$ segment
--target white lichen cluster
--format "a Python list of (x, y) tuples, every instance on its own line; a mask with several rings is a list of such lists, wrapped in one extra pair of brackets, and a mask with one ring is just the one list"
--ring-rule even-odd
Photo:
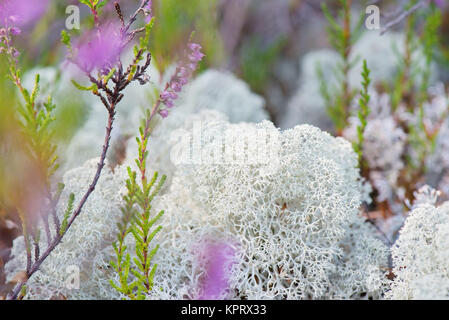
[[(192, 251), (198, 241), (211, 236), (232, 243), (236, 248), (236, 262), (229, 274), (229, 290), (222, 296), (231, 299), (330, 299), (380, 297), (385, 287), (384, 269), (387, 264), (387, 249), (381, 242), (373, 238), (370, 228), (359, 215), (361, 196), (357, 159), (349, 143), (340, 138), (334, 138), (314, 127), (305, 125), (281, 132), (269, 122), (233, 124), (220, 120), (203, 124), (200, 141), (202, 156), (198, 158), (192, 153), (179, 164), (169, 191), (158, 202), (157, 207), (164, 208), (166, 213), (162, 219), (163, 231), (155, 239), (161, 246), (154, 260), (161, 267), (155, 276), (156, 289), (152, 298), (193, 298), (201, 294), (201, 278), (205, 271), (198, 267)], [(176, 135), (181, 138), (174, 147), (179, 151), (195, 144), (192, 132), (183, 129)], [(263, 157), (252, 158), (260, 149), (251, 149), (256, 145), (264, 150)], [(226, 158), (226, 152), (240, 147), (239, 152)], [(236, 140), (229, 139), (228, 134), (240, 138)]]
[[(122, 215), (120, 208), (126, 189), (124, 182), (127, 177), (126, 169), (119, 167), (115, 168), (114, 173), (106, 165), (95, 190), (91, 195), (79, 216), (65, 235), (62, 241), (43, 263), (40, 269), (28, 280), (26, 299), (98, 299), (113, 298), (119, 296), (110, 288), (109, 280), (113, 275), (109, 265), (113, 251), (111, 244), (116, 238), (117, 228), (116, 224)], [(97, 168), (98, 159), (93, 159), (86, 162), (83, 166), (69, 171), (64, 176), (63, 181), (65, 186), (58, 209), (58, 215), (62, 221), (69, 193), (73, 192), (75, 196), (75, 204), (79, 202), (90, 184)], [(5, 266), (5, 272), (9, 279), (13, 279), (17, 272), (25, 270), (26, 262), (26, 252), (23, 237), (15, 239), (11, 254), (12, 258)], [(47, 240), (43, 231), (40, 245), (42, 250), (46, 248)], [(79, 290), (75, 287), (79, 279)]]
[(339, 58), (338, 54), (330, 50), (323, 49), (323, 50), (314, 51), (306, 54), (302, 59), (301, 64), (301, 72), (299, 80), (299, 86), (296, 92), (289, 101), (283, 115), (281, 115), (280, 124), (281, 128), (291, 128), (299, 124), (309, 124), (314, 125), (328, 131), (332, 131), (332, 123), (325, 109), (325, 102), (320, 92), (320, 82), (317, 73), (318, 65), (321, 69), (326, 71), (326, 78), (329, 84), (336, 84), (336, 80), (333, 74), (335, 68), (335, 64)]
[[(185, 113), (182, 108), (173, 111), (168, 118), (159, 121), (155, 126), (148, 143), (148, 150), (150, 150), (147, 160), (150, 171), (156, 171), (167, 176), (166, 184), (164, 184), (163, 191), (167, 189), (170, 184), (171, 179), (175, 170), (175, 166), (173, 162), (177, 162), (176, 158), (170, 156), (171, 150), (171, 137), (174, 131), (182, 128), (190, 131), (195, 123), (203, 123), (216, 120), (228, 120), (225, 115), (214, 110), (206, 109), (196, 114), (191, 114)], [(127, 156), (124, 165), (129, 166), (137, 171), (135, 160), (138, 156), (138, 148), (136, 140), (132, 139), (128, 143), (126, 152)]]
[(392, 248), (393, 272), (396, 276), (391, 285), (391, 290), (386, 293), (386, 297), (390, 299), (449, 299), (449, 202), (446, 202), (439, 206), (435, 205), (434, 201), (430, 200), (419, 204), (409, 213), (398, 239)]
[[(258, 122), (269, 118), (264, 108), (265, 102), (261, 97), (251, 92), (248, 85), (231, 74), (214, 70), (208, 70), (196, 78), (186, 89), (176, 107), (170, 111), (170, 116), (164, 120), (160, 119), (156, 124), (148, 143), (149, 154), (148, 160), (151, 170), (167, 175), (168, 179), (166, 185), (168, 186), (174, 170), (174, 165), (170, 156), (169, 142), (170, 136), (176, 129), (182, 128), (186, 130), (190, 129), (195, 121), (206, 122), (221, 119), (233, 122)], [(134, 159), (138, 156), (137, 145), (135, 139), (130, 139), (126, 150), (127, 158), (126, 163), (134, 168)]]
[(186, 91), (183, 101), (184, 107), (188, 112), (192, 114), (204, 109), (211, 109), (216, 110), (226, 115), (231, 123), (246, 122), (258, 122), (268, 119), (268, 113), (264, 110), (265, 102), (263, 98), (251, 92), (249, 86), (243, 81), (235, 77), (232, 73), (210, 69), (201, 74), (191, 83)]

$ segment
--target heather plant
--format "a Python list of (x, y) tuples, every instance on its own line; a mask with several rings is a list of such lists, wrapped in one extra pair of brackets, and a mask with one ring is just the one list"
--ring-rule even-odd
[[(370, 78), (370, 71), (368, 68), (366, 60), (363, 60), (363, 69), (362, 74), (363, 80), (362, 85), (363, 89), (361, 90), (360, 95), (359, 104), (360, 108), (357, 114), (360, 124), (357, 128), (357, 140), (353, 143), (353, 147), (358, 156), (360, 162), (362, 159), (362, 153), (364, 134), (367, 124), (367, 118), (370, 112), (369, 105), (370, 97), (368, 89), (371, 81)], [(362, 170), (363, 170), (363, 163), (359, 163)]]
[(278, 39), (272, 44), (264, 46), (263, 40), (256, 36), (253, 36), (248, 42), (243, 45), (241, 55), (241, 71), (243, 79), (245, 79), (252, 88), (258, 92), (263, 92), (271, 71), (274, 67), (276, 61), (279, 57), (280, 52), (283, 48), (285, 46), (286, 40), (282, 38)]
[[(424, 29), (419, 41), (423, 48), (425, 63), (423, 67), (420, 71), (421, 78), (417, 80), (418, 88), (412, 88), (416, 90), (417, 94), (408, 94), (408, 98), (412, 97), (415, 105), (412, 112), (416, 114), (418, 119), (418, 124), (409, 126), (410, 134), (410, 142), (411, 146), (417, 154), (416, 162), (409, 165), (418, 167), (419, 171), (423, 173), (427, 171), (425, 161), (426, 157), (434, 152), (435, 140), (438, 133), (438, 129), (431, 132), (430, 128), (426, 128), (424, 103), (429, 100), (428, 89), (432, 70), (431, 65), (436, 52), (436, 45), (438, 42), (437, 30), (441, 24), (441, 11), (435, 8), (427, 15), (427, 20), (424, 26)], [(413, 21), (413, 15), (410, 19)]]
[(340, 0), (341, 9), (338, 16), (343, 20), (342, 26), (334, 19), (324, 2), (322, 8), (325, 15), (329, 23), (328, 32), (331, 45), (340, 56), (340, 63), (335, 71), (339, 80), (340, 78), (340, 83), (338, 88), (329, 88), (323, 74), (323, 70), (318, 66), (318, 72), (321, 83), (321, 92), (326, 104), (326, 108), (329, 115), (335, 126), (338, 134), (347, 124), (347, 120), (349, 113), (349, 108), (355, 95), (354, 89), (350, 87), (349, 76), (351, 70), (359, 57), (352, 57), (351, 52), (353, 46), (361, 34), (363, 19), (362, 15), (354, 27), (351, 9), (352, 0)]
[[(345, 2), (341, 3), (342, 26), (332, 17), (325, 6), (323, 9), (329, 23), (329, 37), (332, 45), (340, 55), (340, 61), (332, 75), (337, 81), (326, 81), (330, 76), (324, 76), (323, 69), (318, 70), (321, 86), (321, 94), (326, 103), (337, 134), (342, 135), (352, 141), (355, 149), (359, 156), (362, 173), (374, 187), (372, 195), (376, 198), (375, 208), (387, 216), (394, 212), (404, 212), (404, 202), (413, 200), (413, 191), (425, 181), (429, 163), (436, 149), (436, 141), (445, 118), (445, 112), (440, 112), (438, 119), (433, 119), (432, 113), (435, 97), (429, 88), (434, 84), (434, 58), (436, 54), (438, 39), (437, 31), (441, 23), (441, 13), (436, 3), (425, 7), (423, 2), (417, 7), (417, 1), (412, 1), (404, 8), (405, 30), (402, 43), (394, 43), (395, 54), (398, 58), (393, 80), (374, 77), (373, 87), (369, 88), (367, 65), (363, 64), (361, 92), (356, 94), (349, 76), (348, 68), (357, 64), (349, 59), (358, 59), (351, 54), (358, 45), (356, 36), (347, 39), (343, 36), (351, 35), (348, 22), (350, 17), (350, 11)], [(336, 83), (341, 86), (340, 90), (330, 90)], [(385, 41), (380, 37), (371, 37), (371, 41)], [(383, 31), (387, 32), (391, 25), (387, 25)], [(359, 104), (354, 100), (359, 95)], [(416, 32), (420, 27), (421, 33)], [(354, 39), (354, 43), (347, 40)]]
[[(341, 22), (333, 17), (326, 5), (322, 8), (329, 25), (327, 28), (329, 40), (332, 47), (340, 56), (339, 61), (332, 68), (331, 73), (327, 69), (325, 75), (323, 67), (319, 62), (317, 72), (320, 83), (320, 92), (325, 102), (327, 111), (333, 123), (337, 134), (341, 135), (343, 128), (347, 126), (349, 117), (356, 93), (355, 83), (351, 74), (353, 70), (358, 64), (358, 60), (369, 53), (357, 50), (357, 45), (369, 51), (369, 45), (357, 43), (362, 42), (373, 42), (384, 41), (379, 36), (375, 37), (362, 36), (362, 24), (364, 16), (356, 22), (352, 21), (351, 3), (346, 1), (340, 1), (340, 9), (338, 16)], [(432, 72), (432, 62), (435, 55), (435, 48), (438, 41), (437, 31), (441, 22), (441, 13), (435, 5), (431, 5), (430, 9), (424, 13), (411, 11), (407, 11), (403, 50), (397, 42), (403, 41), (397, 38), (390, 39), (384, 36), (387, 44), (394, 48), (389, 52), (378, 52), (378, 54), (394, 54), (399, 56), (391, 92), (392, 108), (396, 109), (397, 105), (407, 96), (414, 95), (415, 90), (419, 91), (416, 103), (421, 104), (427, 99), (427, 87), (431, 84)], [(417, 14), (424, 16), (425, 21), (422, 34), (417, 36), (416, 30), (418, 26)], [(381, 79), (384, 86), (389, 86), (389, 79)], [(337, 81), (328, 81), (330, 73)], [(414, 101), (412, 97), (408, 101), (410, 105), (414, 105)], [(384, 61), (385, 66), (390, 69), (395, 69)], [(381, 32), (387, 32), (388, 26)], [(413, 8), (414, 0), (409, 5)], [(377, 83), (379, 78), (373, 77)], [(376, 63), (376, 67), (383, 68)], [(404, 11), (410, 8), (405, 6)], [(376, 49), (373, 43), (372, 49)], [(422, 0), (420, 7), (424, 4)], [(326, 70), (329, 65), (325, 65)]]
[[(128, 192), (124, 198), (125, 205), (122, 209), (123, 219), (118, 226), (119, 230), (117, 241), (113, 244), (117, 260), (111, 263), (119, 277), (118, 284), (111, 279), (111, 285), (118, 291), (128, 298), (133, 299), (143, 299), (153, 290), (153, 280), (157, 265), (152, 265), (152, 260), (158, 249), (158, 244), (150, 250), (151, 241), (160, 230), (161, 226), (153, 228), (163, 214), (163, 210), (151, 217), (151, 202), (159, 192), (166, 179), (165, 174), (158, 182), (158, 173), (155, 172), (151, 181), (147, 181), (147, 157), (149, 152), (147, 148), (151, 132), (151, 121), (157, 111), (164, 118), (168, 116), (168, 109), (173, 107), (178, 95), (203, 57), (200, 45), (190, 42), (188, 46), (189, 51), (185, 61), (180, 62), (173, 75), (151, 110), (147, 110), (146, 115), (139, 130), (140, 135), (136, 139), (138, 146), (138, 157), (135, 161), (139, 172), (140, 185), (137, 181), (137, 173), (128, 167), (128, 178), (126, 182)], [(131, 256), (126, 245), (125, 240), (129, 232), (133, 237), (135, 244), (134, 257), (131, 264)], [(159, 109), (162, 104), (167, 108)], [(134, 280), (129, 278), (134, 275)]]
[[(435, 140), (438, 135), (439, 125), (432, 125), (433, 130), (429, 125), (430, 108), (425, 106), (432, 102), (428, 94), (432, 69), (432, 63), (437, 41), (436, 31), (441, 23), (440, 12), (435, 6), (431, 6), (425, 16), (426, 20), (422, 34), (417, 36), (415, 32), (417, 17), (413, 14), (409, 16), (406, 23), (405, 52), (400, 61), (398, 73), (390, 94), (391, 111), (393, 118), (402, 120), (396, 120), (396, 126), (408, 134), (404, 146), (403, 158), (405, 162), (403, 170), (399, 174), (397, 189), (404, 191), (404, 199), (412, 199), (414, 190), (428, 170), (426, 160), (434, 151)], [(422, 49), (424, 63), (420, 64), (417, 60), (419, 47)], [(412, 120), (405, 120), (404, 112)], [(439, 121), (445, 119), (443, 112)], [(418, 69), (413, 67), (419, 65)]]
[[(34, 164), (35, 173), (32, 177), (36, 183), (36, 191), (28, 195), (28, 198), (16, 203), (16, 209), (20, 217), (24, 236), (27, 256), (26, 261), (26, 278), (36, 271), (36, 267), (41, 256), (40, 242), (41, 232), (37, 226), (41, 219), (48, 241), (48, 246), (51, 247), (51, 235), (49, 223), (49, 219), (53, 218), (56, 223), (60, 223), (53, 208), (58, 199), (62, 186), (55, 192), (51, 192), (50, 179), (58, 168), (56, 150), (56, 146), (51, 142), (52, 134), (49, 126), (54, 120), (52, 113), (55, 107), (50, 96), (44, 104), (37, 103), (40, 77), (36, 75), (34, 86), (31, 92), (22, 86), (21, 73), (18, 63), (19, 51), (14, 47), (12, 37), (21, 34), (21, 27), (26, 25), (42, 13), (46, 6), (46, 2), (42, 2), (33, 13), (25, 2), (13, 3), (9, 1), (5, 1), (0, 4), (1, 8), (0, 27), (0, 53), (6, 56), (9, 65), (8, 76), (19, 91), (25, 103), (19, 104), (17, 111), (20, 116), (19, 122), (23, 134), (27, 137), (26, 142), (27, 153)], [(17, 298), (19, 294), (23, 295), (24, 284), (26, 279), (15, 290), (12, 297)], [(42, 256), (48, 254), (44, 252)], [(32, 257), (34, 254), (34, 262)]]
[[(300, 62), (301, 70), (296, 91), (290, 99), (285, 113), (282, 117), (280, 125), (286, 129), (300, 123), (308, 123), (319, 127), (330, 132), (337, 132), (334, 122), (329, 116), (326, 100), (322, 95), (323, 91), (323, 75), (325, 79), (327, 91), (331, 99), (341, 91), (341, 78), (338, 71), (341, 66), (341, 57), (334, 49), (320, 49), (306, 53)], [(354, 63), (349, 73), (348, 82), (352, 92), (356, 95), (351, 101), (354, 106), (358, 99), (358, 93), (362, 88), (361, 84), (363, 80), (361, 74), (363, 67), (363, 60), (366, 60), (371, 72), (370, 73), (372, 88), (388, 88), (395, 76), (398, 66), (397, 52), (403, 54), (403, 34), (398, 32), (389, 32), (381, 37), (377, 31), (363, 31), (359, 40), (354, 43), (351, 50), (351, 58)], [(348, 109), (349, 116), (354, 115), (351, 105)], [(433, 75), (432, 84), (436, 81)], [(422, 63), (420, 59), (416, 61)]]
[[(85, 86), (73, 80), (74, 86), (80, 90), (91, 92), (101, 101), (107, 111), (108, 117), (103, 146), (96, 170), (85, 192), (78, 199), (73, 193), (68, 196), (66, 209), (61, 217), (57, 212), (58, 201), (63, 189), (62, 183), (52, 194), (49, 179), (56, 169), (55, 147), (49, 142), (50, 136), (47, 130), (52, 119), (51, 114), (54, 108), (50, 98), (41, 108), (35, 103), (39, 87), (39, 76), (36, 77), (35, 85), (31, 94), (22, 86), (17, 62), (18, 50), (12, 46), (11, 36), (20, 34), (20, 30), (14, 23), (16, 18), (12, 14), (2, 18), (1, 41), (1, 51), (8, 56), (11, 78), (21, 93), (25, 101), (25, 105), (17, 109), (23, 118), (22, 124), (25, 131), (31, 138), (30, 149), (36, 158), (43, 163), (43, 180), (48, 187), (40, 190), (48, 190), (43, 194), (49, 207), (26, 208), (30, 210), (38, 210), (38, 214), (30, 211), (20, 215), (22, 219), (27, 261), (26, 271), (8, 298), (15, 299), (24, 296), (28, 279), (33, 276), (60, 243), (82, 211), (87, 201), (95, 189), (103, 169), (110, 142), (117, 106), (122, 99), (124, 89), (134, 81), (143, 85), (150, 81), (146, 73), (151, 61), (151, 55), (148, 51), (149, 37), (153, 19), (148, 19), (144, 26), (133, 28), (140, 14), (148, 17), (151, 13), (149, 0), (143, 0), (136, 11), (126, 21), (123, 15), (119, 4), (115, 2), (115, 8), (119, 23), (102, 21), (99, 10), (105, 5), (105, 1), (79, 1), (88, 6), (94, 18), (93, 30), (86, 33), (84, 38), (73, 40), (68, 32), (62, 31), (62, 41), (68, 48), (68, 60), (77, 66), (91, 83)], [(146, 146), (150, 132), (150, 122), (156, 114), (167, 116), (167, 108), (173, 107), (172, 102), (202, 58), (201, 47), (193, 43), (189, 43), (188, 65), (179, 67), (161, 94), (158, 101), (147, 115), (146, 124), (141, 131), (141, 153), (139, 158), (142, 183), (141, 203), (144, 211), (142, 221), (134, 220), (147, 233), (149, 228), (149, 204), (154, 194), (149, 194), (152, 183), (146, 183), (145, 168)], [(134, 47), (133, 59), (127, 67), (123, 66), (120, 57), (123, 50), (139, 36), (139, 41)], [(41, 254), (42, 241), (37, 221), (29, 222), (27, 217), (42, 217), (47, 246)], [(149, 261), (143, 260), (142, 264), (147, 277), (146, 284), (151, 280), (148, 274)], [(149, 233), (142, 243), (148, 248)], [(30, 11), (31, 7), (23, 7), (19, 13)], [(54, 220), (50, 223), (49, 216)], [(130, 174), (130, 180), (135, 175)]]

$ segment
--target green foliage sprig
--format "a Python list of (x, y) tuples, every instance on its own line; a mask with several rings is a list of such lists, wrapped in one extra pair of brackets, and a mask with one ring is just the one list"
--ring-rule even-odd
[[(50, 204), (55, 204), (55, 196), (52, 192), (50, 180), (58, 168), (56, 146), (52, 141), (53, 133), (50, 126), (55, 120), (53, 113), (55, 106), (50, 95), (44, 103), (38, 102), (40, 75), (36, 75), (33, 88), (31, 92), (22, 85), (21, 72), (18, 62), (19, 51), (13, 46), (12, 35), (20, 33), (12, 27), (2, 29), (0, 45), (0, 53), (5, 54), (8, 62), (8, 77), (18, 90), (23, 100), (17, 107), (17, 118), (23, 134), (25, 147), (27, 155), (32, 161), (35, 176), (33, 182), (40, 190), (41, 196)], [(42, 222), (48, 239), (51, 238), (49, 223), (49, 215), (54, 213), (53, 207), (46, 205), (33, 209), (38, 212), (32, 212), (21, 203), (15, 203), (21, 221), (25, 244), (27, 260), (26, 271), (28, 277), (32, 272), (32, 257), (34, 253), (34, 261), (38, 261), (40, 257), (40, 236), (39, 223)], [(23, 283), (14, 295), (16, 298), (21, 291)]]
[[(407, 124), (403, 123), (404, 130), (409, 133), (407, 142), (417, 155), (417, 161), (413, 162), (411, 158), (406, 157), (407, 166), (412, 172), (407, 173), (406, 176), (414, 177), (422, 175), (426, 170), (425, 159), (432, 151), (437, 136), (437, 132), (429, 132), (424, 123), (425, 114), (424, 105), (428, 98), (428, 89), (430, 81), (432, 64), (436, 51), (439, 40), (437, 31), (441, 25), (441, 12), (435, 5), (431, 5), (429, 9), (421, 12), (415, 12), (408, 17), (406, 25), (405, 52), (401, 58), (399, 71), (391, 93), (392, 110), (395, 111), (400, 103), (404, 104), (409, 112), (417, 115), (418, 122), (415, 124)], [(418, 20), (420, 13), (425, 21), (421, 34), (418, 37), (415, 30), (418, 24)], [(424, 65), (422, 66), (415, 63), (415, 56), (424, 57)], [(417, 2), (412, 1), (410, 7)]]
[[(150, 134), (149, 121), (151, 114), (147, 110), (146, 119), (139, 128), (140, 136), (136, 138), (139, 149), (139, 154), (137, 159), (135, 160), (140, 173), (140, 185), (137, 181), (137, 173), (128, 166), (128, 177), (126, 184), (128, 192), (124, 197), (125, 205), (122, 209), (122, 220), (118, 225), (119, 232), (117, 238), (117, 242), (113, 244), (116, 255), (116, 260), (110, 263), (119, 276), (119, 282), (110, 281), (111, 285), (118, 291), (130, 299), (135, 300), (145, 299), (146, 295), (153, 289), (153, 278), (156, 271), (157, 265), (152, 263), (152, 259), (160, 246), (150, 248), (151, 242), (156, 234), (161, 230), (161, 226), (154, 228), (155, 223), (163, 216), (164, 210), (155, 215), (151, 215), (151, 203), (154, 198), (160, 191), (166, 179), (165, 174), (158, 182), (158, 173), (155, 172), (152, 179), (148, 182), (146, 175), (146, 159), (148, 154), (147, 145)], [(132, 259), (125, 242), (125, 238), (131, 233), (136, 244), (135, 249), (135, 257)], [(135, 277), (130, 280), (130, 273)]]
[(117, 225), (119, 231), (117, 237), (117, 242), (113, 242), (113, 247), (116, 254), (116, 260), (110, 263), (119, 276), (119, 283), (115, 283), (114, 281), (110, 280), (111, 285), (118, 291), (132, 299), (136, 298), (132, 290), (138, 285), (134, 283), (129, 284), (129, 278), (131, 265), (130, 264), (131, 259), (130, 255), (127, 251), (127, 247), (125, 244), (125, 240), (131, 229), (130, 226), (134, 217), (137, 216), (137, 211), (134, 207), (137, 187), (136, 180), (136, 172), (132, 171), (130, 167), (128, 167), (128, 175), (129, 177), (126, 181), (127, 193), (123, 198), (125, 205), (121, 208), (122, 214), (122, 219)]
[(107, 1), (108, 0), (79, 0), (80, 3), (85, 5), (88, 6), (91, 11), (92, 15), (94, 19), (94, 22), (98, 29), (99, 25), (99, 10), (106, 5)]
[(431, 10), (426, 19), (422, 34), (420, 38), (420, 42), (423, 49), (423, 53), (425, 58), (425, 64), (424, 69), (422, 73), (422, 80), (420, 88), (420, 92), (419, 103), (420, 107), (427, 100), (428, 96), (428, 90), (429, 82), (431, 75), (431, 65), (434, 57), (436, 53), (436, 49), (439, 42), (438, 30), (441, 25), (442, 21), (441, 11), (433, 6)]
[(22, 84), (21, 73), (17, 59), (13, 56), (13, 52), (18, 52), (12, 47), (11, 38), (5, 37), (6, 54), (9, 65), (9, 72), (8, 76), (12, 82), (19, 90), (24, 102), (19, 104), (17, 110), (20, 115), (20, 124), (25, 134), (28, 138), (28, 149), (35, 161), (40, 165), (46, 180), (48, 186), (50, 177), (55, 173), (59, 166), (57, 163), (56, 146), (52, 142), (53, 133), (50, 127), (55, 120), (53, 113), (55, 109), (51, 96), (48, 96), (47, 101), (41, 104), (37, 100), (40, 88), (40, 75), (36, 74), (34, 85), (31, 94)]
[[(161, 226), (154, 227), (164, 213), (164, 210), (152, 215), (152, 202), (154, 198), (160, 191), (166, 179), (165, 175), (158, 179), (159, 175), (155, 172), (150, 182), (147, 177), (147, 169), (148, 143), (154, 123), (152, 121), (157, 113), (164, 118), (168, 116), (168, 109), (161, 109), (162, 104), (168, 107), (173, 107), (173, 102), (178, 96), (175, 91), (179, 93), (190, 78), (204, 56), (201, 51), (201, 45), (192, 42), (193, 32), (190, 37), (184, 59), (178, 62), (176, 70), (151, 108), (147, 110), (139, 128), (139, 134), (136, 138), (138, 146), (138, 156), (135, 160), (138, 169), (138, 173), (128, 168), (128, 178), (126, 182), (128, 193), (124, 197), (125, 205), (122, 209), (123, 216), (121, 221), (118, 225), (119, 230), (117, 240), (113, 245), (116, 254), (115, 261), (110, 262), (119, 277), (118, 281), (111, 280), (110, 285), (127, 298), (135, 300), (145, 299), (153, 289), (153, 280), (157, 266), (152, 264), (152, 260), (157, 251), (159, 246), (150, 247), (153, 239), (160, 230)], [(135, 251), (130, 253), (125, 243), (125, 239), (130, 233), (135, 240)], [(139, 45), (134, 48), (135, 52), (141, 52), (148, 49), (146, 41), (141, 41)], [(155, 19), (152, 19), (144, 30), (146, 33), (145, 38), (147, 40)], [(134, 71), (131, 65), (129, 69), (132, 75)], [(135, 59), (134, 64), (139, 60)], [(136, 73), (141, 69), (137, 68)]]
[(96, 10), (101, 8), (108, 2), (105, 0), (102, 1), (98, 0), (80, 0), (78, 1), (82, 4), (84, 4), (87, 6), (92, 10)]
[(67, 206), (62, 222), (60, 226), (59, 234), (62, 236), (64, 235), (67, 229), (68, 221), (73, 212), (74, 206), (75, 196), (72, 192), (69, 197)]
[(357, 140), (353, 143), (353, 147), (358, 156), (360, 167), (363, 170), (363, 152), (364, 134), (367, 124), (367, 119), (371, 111), (369, 107), (370, 97), (368, 90), (369, 86), (371, 82), (370, 75), (370, 70), (368, 67), (367, 62), (365, 59), (363, 62), (362, 80), (362, 90), (360, 91), (359, 108), (357, 115), (360, 123), (357, 127)]
[(318, 66), (318, 74), (320, 81), (320, 91), (325, 101), (326, 109), (335, 127), (338, 135), (347, 125), (347, 121), (349, 117), (349, 109), (356, 93), (350, 86), (349, 81), (349, 73), (357, 62), (358, 57), (352, 58), (351, 54), (353, 46), (360, 37), (362, 28), (363, 18), (362, 14), (354, 27), (352, 27), (352, 19), (351, 8), (352, 0), (339, 0), (341, 8), (338, 13), (339, 18), (343, 21), (341, 26), (333, 16), (324, 2), (322, 5), (322, 10), (329, 24), (327, 30), (332, 47), (340, 54), (341, 62), (334, 71), (341, 84), (339, 88), (330, 88), (320, 66)]
[(133, 221), (131, 231), (136, 242), (136, 253), (137, 257), (133, 259), (137, 268), (132, 270), (133, 274), (137, 279), (137, 297), (142, 298), (152, 290), (153, 286), (153, 278), (158, 264), (152, 264), (152, 259), (159, 248), (158, 244), (154, 248), (150, 249), (151, 242), (156, 234), (161, 230), (161, 226), (153, 228), (154, 224), (162, 217), (165, 211), (161, 211), (156, 215), (152, 217), (150, 214), (151, 210), (151, 201), (159, 192), (166, 179), (166, 175), (162, 177), (156, 185), (158, 174), (156, 171), (150, 183), (144, 183), (141, 189), (137, 189), (136, 199), (140, 209), (139, 213)]
[(396, 74), (390, 95), (391, 97), (391, 103), (392, 111), (395, 111), (401, 102), (406, 102), (408, 109), (412, 110), (414, 105), (413, 96), (413, 85), (416, 81), (417, 71), (413, 67), (413, 57), (416, 56), (419, 46), (415, 32), (416, 22), (416, 14), (411, 14), (407, 19), (406, 24), (404, 49), (404, 54), (398, 54), (399, 58), (399, 64), (398, 73)]
[[(30, 139), (29, 148), (33, 156), (43, 167), (48, 185), (50, 178), (58, 168), (59, 164), (57, 163), (56, 146), (51, 142), (52, 138), (52, 133), (49, 127), (52, 122), (56, 120), (52, 113), (55, 108), (50, 95), (44, 105), (39, 105), (36, 101), (39, 91), (40, 77), (38, 73), (35, 78), (35, 83), (31, 94), (29, 94), (28, 90), (19, 86), (18, 86), (26, 103), (18, 105), (18, 111), (22, 117), (21, 125), (25, 133)], [(17, 78), (19, 75), (17, 72)]]
[(249, 41), (242, 46), (241, 59), (241, 63), (242, 77), (250, 86), (254, 90), (258, 92), (263, 92), (267, 83), (272, 68), (281, 51), (287, 42), (284, 38), (280, 38), (268, 46), (263, 46), (260, 37), (252, 37)]
[[(118, 281), (110, 280), (111, 286), (127, 298), (133, 300), (143, 300), (153, 288), (153, 279), (157, 266), (152, 264), (152, 259), (160, 246), (150, 248), (151, 242), (156, 234), (160, 231), (162, 227), (152, 228), (165, 212), (161, 211), (153, 217), (151, 210), (151, 202), (159, 192), (166, 179), (164, 175), (158, 182), (158, 172), (154, 173), (152, 180), (148, 182), (146, 174), (146, 162), (148, 154), (147, 147), (150, 135), (151, 121), (155, 113), (147, 110), (139, 130), (140, 136), (136, 138), (138, 146), (138, 157), (135, 161), (139, 170), (140, 184), (138, 181), (137, 172), (128, 167), (128, 177), (126, 181), (127, 193), (123, 198), (125, 205), (121, 208), (122, 214), (122, 220), (117, 224), (118, 230), (117, 241), (112, 244), (116, 255), (115, 261), (111, 261), (111, 265), (118, 276)], [(130, 77), (133, 77), (137, 69), (137, 64), (142, 59), (138, 53), (147, 51), (150, 35), (155, 21), (154, 16), (144, 28), (145, 35), (140, 38), (139, 44), (134, 46), (134, 53), (136, 58), (130, 67)], [(136, 245), (132, 253), (124, 241), (130, 233), (133, 237)]]

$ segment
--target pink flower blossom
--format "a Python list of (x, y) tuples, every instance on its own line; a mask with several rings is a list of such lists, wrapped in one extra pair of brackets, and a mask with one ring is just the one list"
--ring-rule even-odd
[[(193, 73), (198, 67), (198, 63), (202, 60), (205, 55), (201, 51), (202, 47), (198, 44), (194, 43), (189, 43), (188, 47), (190, 51), (187, 53), (185, 61), (181, 62), (179, 66), (178, 66), (174, 75), (170, 80), (165, 89), (160, 95), (160, 102), (168, 108), (172, 108), (174, 106), (174, 102), (178, 97), (177, 93), (182, 91), (183, 86), (187, 84)], [(168, 111), (165, 110), (163, 114), (168, 116)]]
[(207, 241), (205, 246), (200, 254), (206, 263), (205, 263), (204, 267), (206, 271), (202, 283), (202, 289), (201, 287), (202, 294), (197, 298), (200, 300), (216, 300), (225, 297), (229, 289), (229, 272), (232, 266), (235, 262), (235, 256), (236, 252), (233, 246), (229, 243), (221, 241), (222, 242), (217, 242)]
[(16, 58), (20, 55), (20, 53), (17, 49), (13, 48), (12, 49), (12, 55), (15, 59)]
[(10, 30), (11, 34), (14, 35), (18, 35), (22, 32), (21, 31), (19, 28), (16, 27), (11, 27)]
[(119, 61), (120, 55), (124, 47), (126, 42), (122, 34), (120, 25), (109, 23), (100, 27), (99, 31), (96, 29), (89, 32), (86, 37), (88, 40), (82, 41), (76, 45), (75, 58), (75, 62), (83, 71), (90, 72), (95, 69), (97, 69), (106, 74)]
[(168, 116), (168, 110), (166, 109), (161, 109), (163, 110), (159, 110), (159, 114), (164, 118), (167, 118)]
[(48, 0), (0, 0), (0, 25), (6, 27), (6, 26), (23, 27), (27, 26), (29, 24), (34, 22), (46, 12), (49, 2)]
[(150, 22), (153, 17), (152, 8), (152, 0), (149, 0), (147, 4), (143, 8), (145, 16), (145, 22), (148, 23)]

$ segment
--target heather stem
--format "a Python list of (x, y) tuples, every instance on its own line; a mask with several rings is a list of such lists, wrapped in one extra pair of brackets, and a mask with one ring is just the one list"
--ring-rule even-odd
[(125, 33), (128, 32), (131, 26), (136, 20), (138, 15), (149, 2), (151, 0), (142, 0), (140, 5), (139, 7), (133, 14), (130, 18), (124, 30)]
[[(105, 163), (106, 155), (109, 148), (109, 144), (114, 121), (115, 114), (114, 105), (111, 106), (112, 111), (109, 113), (108, 124), (106, 128), (105, 142), (104, 143), (102, 152), (95, 176), (88, 189), (79, 204), (77, 208), (72, 215), (67, 225), (66, 233), (76, 218), (80, 213), (90, 195), (94, 190), (100, 176)], [(61, 241), (63, 236), (58, 233), (55, 237), (51, 243), (39, 259), (34, 262), (27, 271), (27, 279), (31, 277), (40, 267), (41, 265), (50, 254)], [(8, 299), (12, 300), (16, 300), (26, 282), (26, 280), (19, 283), (8, 298)]]

